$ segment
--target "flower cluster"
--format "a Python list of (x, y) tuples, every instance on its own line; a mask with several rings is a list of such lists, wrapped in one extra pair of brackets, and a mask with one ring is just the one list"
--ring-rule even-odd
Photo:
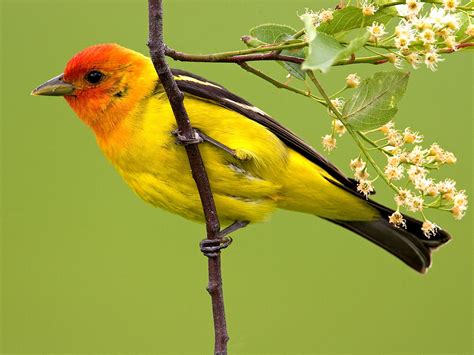
[(367, 166), (365, 162), (359, 157), (350, 161), (350, 167), (354, 174), (354, 179), (358, 182), (357, 189), (358, 191), (367, 197), (374, 191), (373, 184), (374, 180), (370, 180), (369, 177), (370, 176), (367, 170)]
[[(305, 15), (310, 15), (314, 26), (317, 27), (321, 24), (326, 22), (330, 22), (333, 18), (333, 14), (334, 10), (330, 9), (323, 9), (317, 12), (313, 12), (312, 10), (306, 9)], [(300, 16), (299, 16), (301, 20), (304, 17)]]
[[(446, 164), (453, 164), (457, 161), (454, 154), (445, 150), (435, 143), (424, 149), (420, 144), (423, 140), (423, 136), (409, 128), (403, 130), (397, 130), (392, 121), (375, 131), (381, 133), (382, 137), (374, 141), (370, 139), (366, 132), (366, 139), (387, 158), (385, 168), (378, 168), (378, 177), (380, 176), (397, 192), (394, 199), (398, 209), (389, 217), (389, 222), (398, 227), (406, 227), (406, 222), (400, 210), (403, 208), (411, 212), (417, 212), (422, 214), (424, 221), (422, 229), (426, 237), (435, 236), (438, 226), (426, 218), (423, 211), (428, 208), (444, 210), (449, 210), (455, 219), (460, 219), (464, 216), (468, 203), (465, 191), (456, 189), (456, 182), (451, 179), (436, 181), (428, 176), (430, 171)], [(366, 196), (373, 191), (372, 184), (374, 180), (370, 180), (366, 162), (359, 157), (350, 161), (350, 167), (358, 184), (358, 190)], [(394, 182), (402, 181), (399, 186)]]
[[(462, 36), (468, 38), (474, 35), (474, 26), (470, 23), (464, 31), (460, 31), (463, 20), (461, 13), (458, 9), (459, 0), (443, 0), (440, 7), (434, 5), (424, 11), (425, 3), (419, 0), (406, 0), (405, 4), (397, 5), (398, 14), (403, 18), (395, 28), (393, 33), (384, 41), (384, 45), (388, 46), (390, 52), (386, 58), (399, 68), (404, 60), (416, 69), (422, 61), (432, 71), (436, 70), (439, 62), (444, 61), (439, 52), (456, 51)], [(384, 24), (375, 22), (367, 28), (371, 35), (371, 40), (378, 44), (388, 33)], [(361, 8), (364, 15), (372, 15), (378, 10), (376, 6), (368, 1), (363, 1)]]

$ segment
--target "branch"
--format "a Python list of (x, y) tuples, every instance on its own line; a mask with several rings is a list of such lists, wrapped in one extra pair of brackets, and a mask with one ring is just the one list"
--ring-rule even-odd
[[(239, 51), (222, 53), (212, 54), (192, 54), (176, 51), (173, 49), (166, 47), (165, 49), (166, 55), (177, 61), (194, 62), (216, 62), (241, 63), (251, 61), (269, 61), (276, 60), (296, 63), (301, 64), (305, 59), (286, 55), (282, 55), (275, 52), (271, 52), (262, 54), (258, 53), (252, 54), (240, 54), (236, 55), (231, 53), (241, 52)], [(265, 51), (271, 51), (275, 49), (274, 47), (264, 47)], [(232, 55), (227, 55), (229, 53)]]
[[(302, 64), (306, 59), (289, 55), (281, 55), (281, 49), (294, 48), (300, 48), (304, 47), (308, 44), (305, 41), (304, 43), (284, 45), (268, 46), (264, 46), (246, 50), (225, 52), (208, 54), (193, 54), (180, 52), (165, 46), (165, 55), (177, 61), (190, 62), (204, 62), (213, 63), (217, 62), (230, 63), (235, 63), (239, 64), (252, 61), (281, 61)], [(375, 64), (373, 65), (383, 64), (388, 62), (386, 55), (380, 55), (360, 57), (356, 58), (354, 54), (349, 58), (340, 60), (333, 65), (338, 66), (357, 64)], [(457, 46), (456, 50), (447, 48), (441, 48), (438, 52), (448, 54), (474, 45), (472, 42), (467, 43), (461, 43)], [(387, 49), (391, 46), (379, 46), (378, 47)], [(374, 46), (376, 45), (366, 44), (368, 46)]]
[[(195, 137), (195, 132), (192, 127), (183, 103), (184, 96), (175, 82), (171, 71), (165, 59), (165, 46), (163, 40), (163, 15), (162, 0), (148, 0), (149, 14), (149, 36), (148, 45), (153, 63), (160, 80), (165, 90), (176, 119), (180, 136), (189, 142), (194, 141), (194, 143), (186, 144), (185, 147), (191, 169), (200, 197), (206, 222), (207, 240), (215, 240), (219, 238), (220, 225), (209, 181)], [(220, 253), (218, 252), (212, 257), (208, 257), (209, 283), (207, 289), (211, 296), (214, 322), (215, 338), (215, 354), (227, 354), (227, 343), (229, 338), (227, 333), (222, 286), (221, 266)]]

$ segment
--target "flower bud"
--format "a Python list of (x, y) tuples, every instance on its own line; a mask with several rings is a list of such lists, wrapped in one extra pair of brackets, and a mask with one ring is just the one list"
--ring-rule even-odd
[(360, 84), (360, 77), (356, 74), (349, 74), (346, 78), (346, 86), (350, 88), (357, 88)]

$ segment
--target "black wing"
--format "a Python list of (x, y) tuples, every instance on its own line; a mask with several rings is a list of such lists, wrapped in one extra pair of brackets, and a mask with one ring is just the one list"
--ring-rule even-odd
[(322, 156), (313, 148), (307, 144), (292, 132), (261, 110), (245, 100), (229, 91), (215, 82), (209, 81), (204, 78), (182, 70), (173, 69), (172, 72), (175, 77), (178, 86), (181, 91), (205, 100), (210, 101), (241, 114), (261, 124), (277, 136), (289, 147), (293, 149), (328, 172), (334, 179), (352, 190), (356, 190), (356, 184), (354, 180), (348, 178), (336, 167)]

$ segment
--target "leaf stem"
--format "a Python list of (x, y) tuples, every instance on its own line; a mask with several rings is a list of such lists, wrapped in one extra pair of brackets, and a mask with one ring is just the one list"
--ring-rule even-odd
[(324, 100), (312, 94), (308, 91), (301, 90), (290, 86), (278, 81), (259, 70), (251, 66), (244, 62), (245, 63), (237, 63), (241, 68), (257, 76), (270, 83), (278, 88), (285, 89), (290, 91), (304, 96), (309, 97), (317, 101), (317, 102), (326, 106), (326, 104)]
[(334, 97), (339, 95), (341, 94), (349, 88), (346, 86), (343, 87), (343, 88), (336, 92), (331, 95), (330, 94), (330, 98), (334, 98)]

